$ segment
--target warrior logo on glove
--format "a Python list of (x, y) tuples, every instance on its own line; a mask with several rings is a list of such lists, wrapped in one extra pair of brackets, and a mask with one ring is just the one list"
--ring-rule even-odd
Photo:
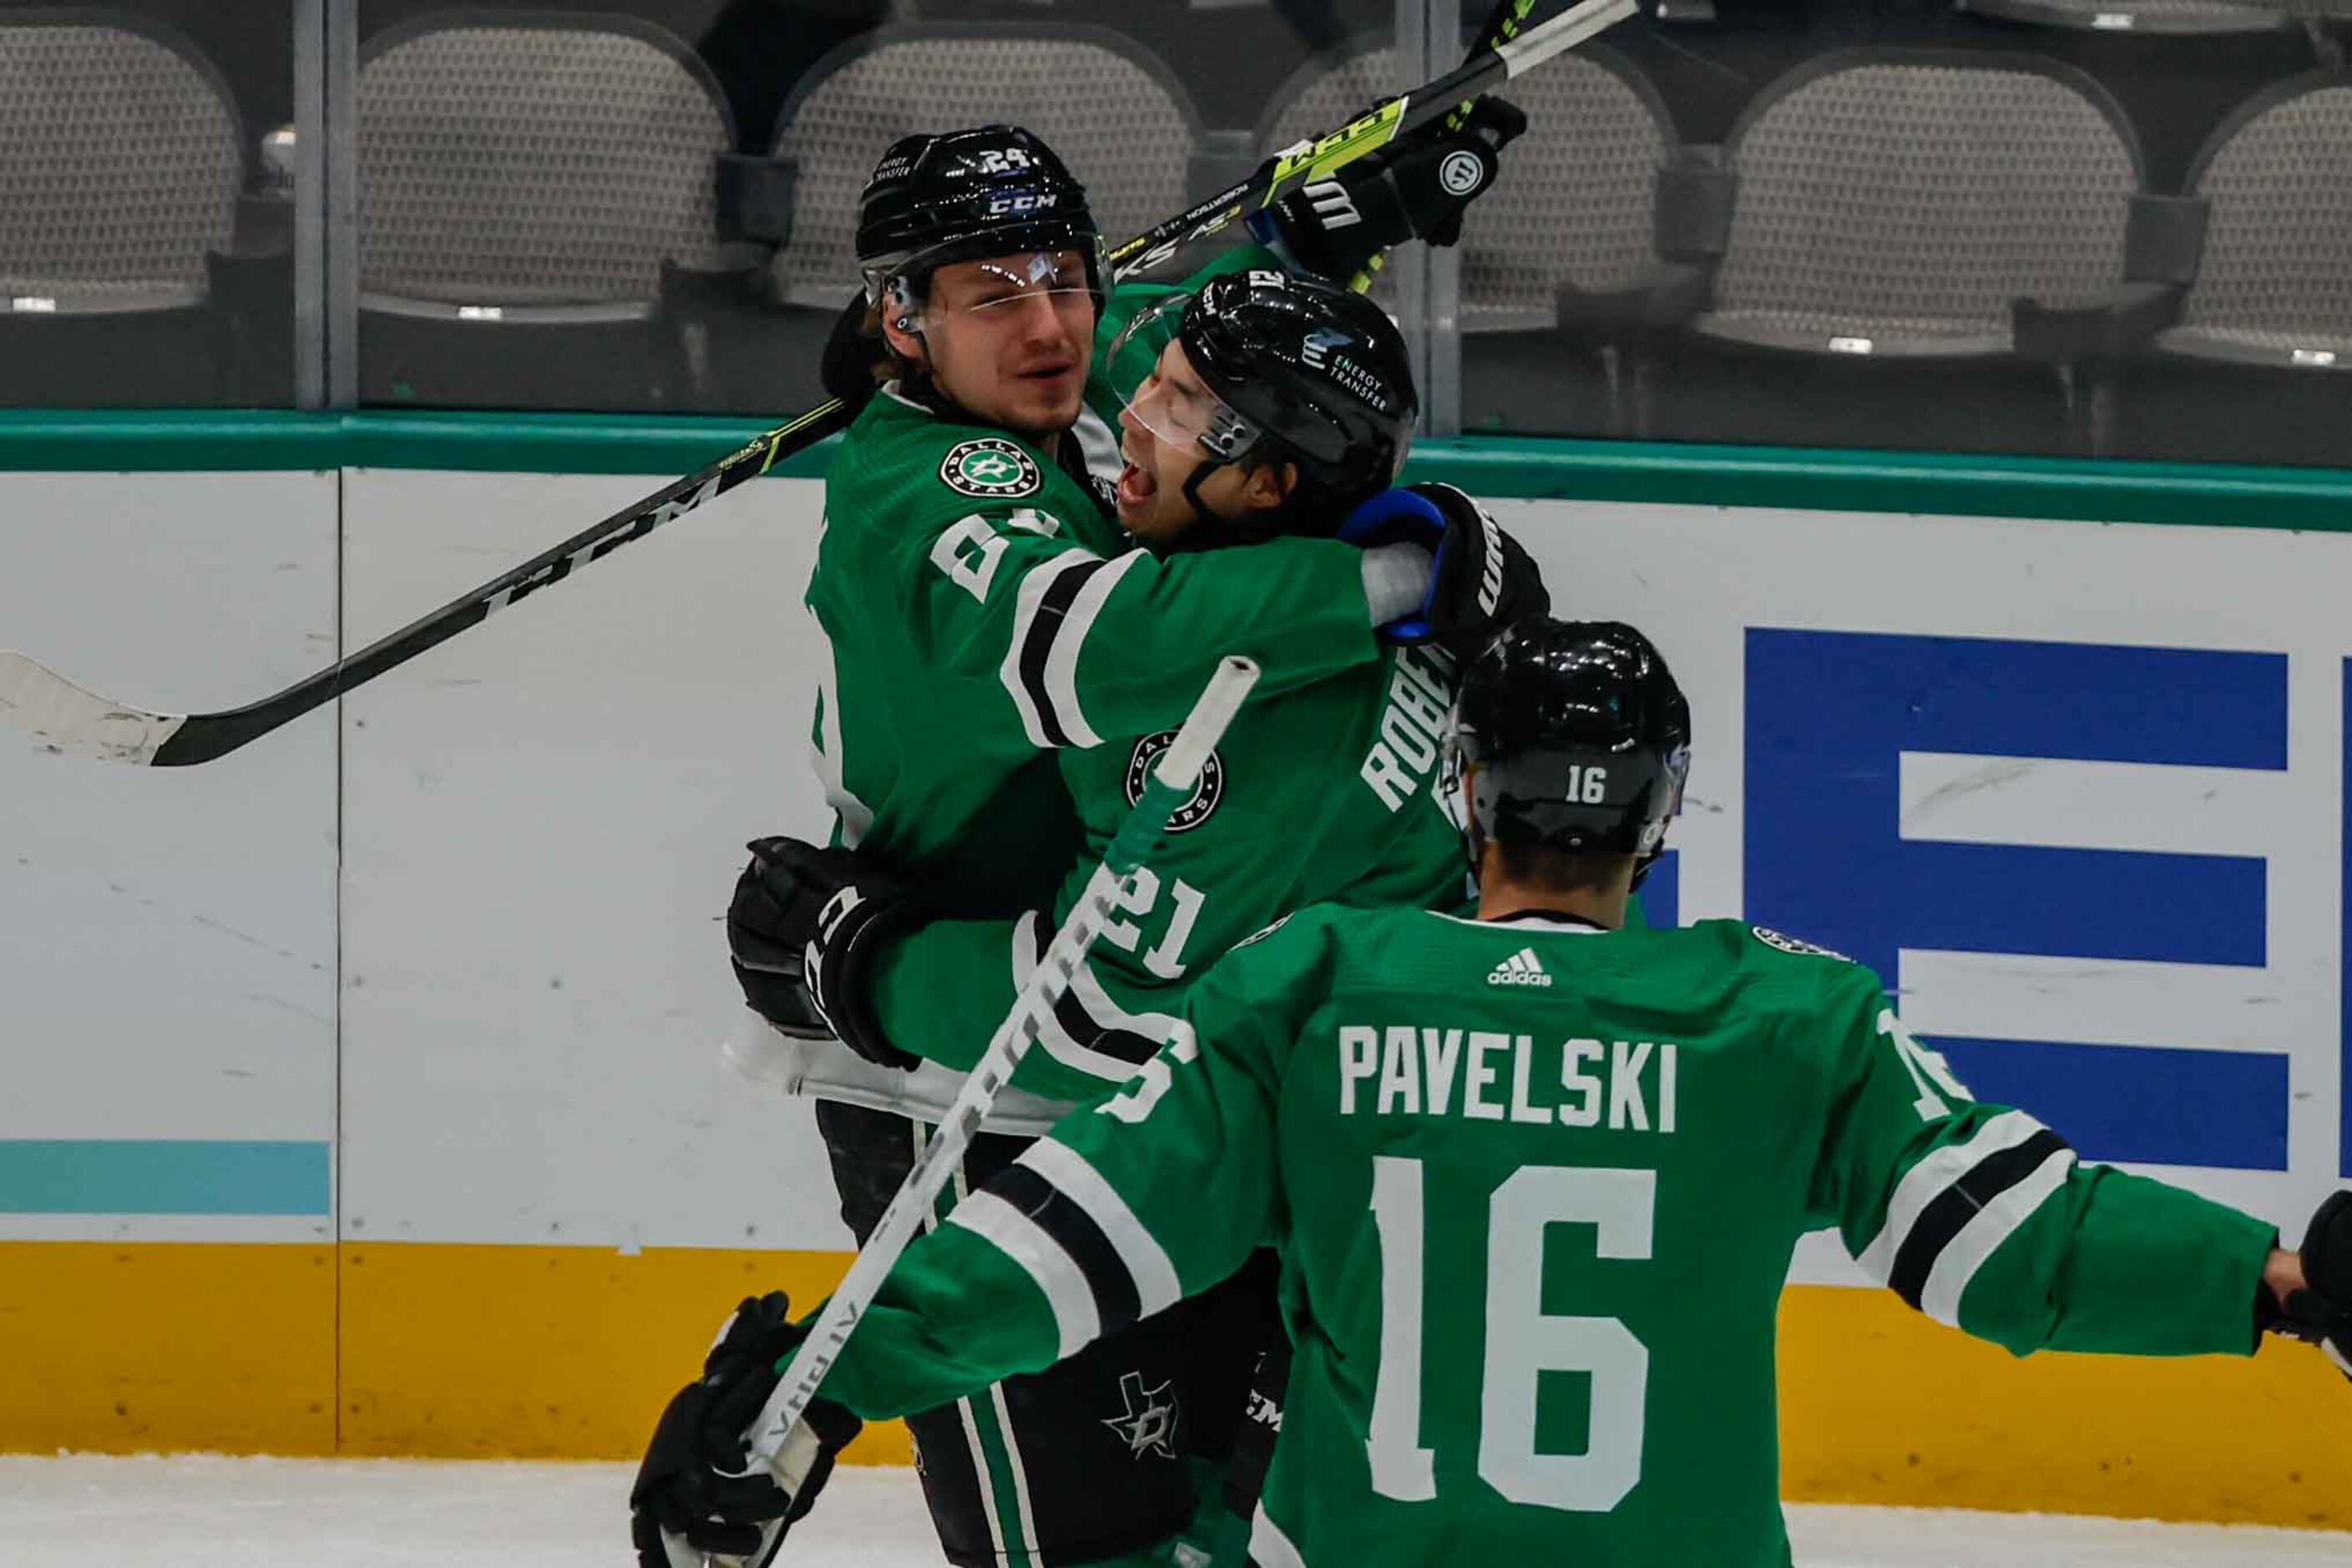
[(1486, 180), (1486, 164), (1475, 155), (1465, 151), (1457, 151), (1448, 155), (1441, 165), (1438, 176), (1440, 186), (1449, 195), (1465, 198), (1476, 191)]

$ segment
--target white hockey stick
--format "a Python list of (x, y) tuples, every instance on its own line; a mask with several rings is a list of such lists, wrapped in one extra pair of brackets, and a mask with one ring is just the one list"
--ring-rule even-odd
[[(772, 1466), (790, 1440), (814, 1441), (795, 1429), (828, 1370), (960, 1162), (979, 1125), (1032, 1045), (1136, 872), (1160, 838), (1171, 816), (1192, 797), (1210, 753), (1259, 676), (1258, 665), (1244, 658), (1228, 656), (1221, 664), (1158, 764), (1073, 910), (1055, 935), (951, 1106), (815, 1321), (751, 1431), (751, 1469)], [(675, 1568), (704, 1568), (768, 1561), (782, 1525), (769, 1525), (759, 1552), (747, 1560), (702, 1554), (665, 1531), (664, 1548)]]

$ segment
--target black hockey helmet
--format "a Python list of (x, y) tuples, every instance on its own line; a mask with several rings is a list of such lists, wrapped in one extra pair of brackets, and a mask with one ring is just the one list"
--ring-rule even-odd
[[(1391, 486), (1404, 462), (1418, 409), (1407, 344), (1386, 313), (1364, 296), (1314, 278), (1255, 269), (1219, 275), (1191, 295), (1174, 295), (1129, 325), (1112, 353), (1115, 363), (1128, 340), (1170, 325), (1197, 376), (1222, 404), (1179, 433), (1193, 437), (1212, 459), (1187, 482), (1187, 495), (1205, 517), (1195, 488), (1217, 465), (1265, 456), (1297, 464), (1300, 483), (1285, 515), (1337, 521), (1357, 503)], [(1132, 404), (1142, 422), (1167, 436), (1143, 408)]]
[(1681, 806), (1692, 729), (1687, 702), (1655, 647), (1633, 626), (1616, 622), (1567, 622), (1535, 616), (1513, 623), (1467, 667), (1459, 683), (1451, 737), (1460, 763), (1469, 771), (1473, 854), (1482, 839), (1564, 850), (1630, 853), (1638, 856), (1636, 885), (1661, 852), (1666, 826)]
[(901, 282), (909, 300), (919, 298), (930, 271), (951, 262), (1027, 251), (1077, 250), (1086, 258), (1087, 285), (1100, 304), (1107, 280), (1106, 252), (1082, 186), (1046, 143), (1027, 130), (1002, 124), (902, 137), (887, 150), (861, 193), (855, 247), (869, 305), (881, 308), (893, 282)]

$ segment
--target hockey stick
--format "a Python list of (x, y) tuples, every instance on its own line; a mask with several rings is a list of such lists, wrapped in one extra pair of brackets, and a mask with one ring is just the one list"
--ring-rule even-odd
[[(1528, 15), (1532, 11), (1535, 0), (1499, 0), (1469, 53), (1474, 61), (1483, 51), (1495, 49), (1517, 37)], [(1387, 260), (1385, 252), (1373, 255), (1349, 281), (1349, 288), (1357, 293), (1368, 292)], [(1474, 98), (1465, 99), (1444, 120), (1444, 129), (1449, 132), (1459, 131), (1467, 121), (1477, 100)]]
[[(219, 712), (187, 715), (145, 710), (89, 692), (21, 653), (0, 649), (0, 712), (56, 749), (134, 765), (179, 766), (203, 763), (226, 754), (438, 646), (490, 616), (733, 489), (845, 426), (853, 415), (839, 400), (830, 400), (704, 468), (679, 479), (357, 653), (256, 703)], [(1279, 152), (1243, 181), (1111, 251), (1114, 279), (1148, 270), (1172, 258), (1184, 245), (1222, 231), (1246, 213), (1455, 111), (1455, 108), (1634, 13), (1637, 0), (1583, 0), (1515, 38), (1500, 42), (1412, 92), (1385, 101), (1340, 129)]]
[[(751, 1470), (772, 1466), (782, 1452), (840, 1351), (960, 1162), (990, 1107), (1032, 1045), (1136, 872), (1155, 847), (1172, 813), (1192, 797), (1205, 761), (1258, 678), (1259, 668), (1248, 658), (1228, 656), (1221, 663), (1152, 773), (1072, 911), (1040, 956), (1032, 975), (833, 1295), (828, 1299), (751, 1431)], [(676, 1568), (697, 1568), (734, 1560), (703, 1556), (666, 1534), (665, 1549)], [(781, 1525), (776, 1523), (750, 1562), (765, 1563)]]

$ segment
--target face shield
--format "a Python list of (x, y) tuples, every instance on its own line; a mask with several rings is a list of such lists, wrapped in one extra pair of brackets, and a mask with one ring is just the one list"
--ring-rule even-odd
[(1248, 450), (1263, 433), (1260, 426), (1231, 407), (1197, 374), (1175, 344), (1177, 327), (1192, 296), (1176, 293), (1137, 316), (1112, 343), (1109, 363), (1119, 368), (1132, 344), (1160, 356), (1129, 395), (1124, 410), (1156, 437), (1176, 448), (1196, 450), (1214, 463), (1231, 462)]
[[(867, 269), (868, 296), (883, 300), (883, 308), (903, 330), (917, 330), (959, 318), (983, 323), (1014, 320), (1041, 302), (1055, 314), (1096, 299), (1087, 257), (1078, 249), (1040, 250), (976, 258), (919, 254)], [(935, 283), (923, 289), (919, 305), (908, 296), (906, 280), (911, 277), (929, 280), (940, 267), (966, 262), (973, 270), (957, 281), (950, 300)]]

